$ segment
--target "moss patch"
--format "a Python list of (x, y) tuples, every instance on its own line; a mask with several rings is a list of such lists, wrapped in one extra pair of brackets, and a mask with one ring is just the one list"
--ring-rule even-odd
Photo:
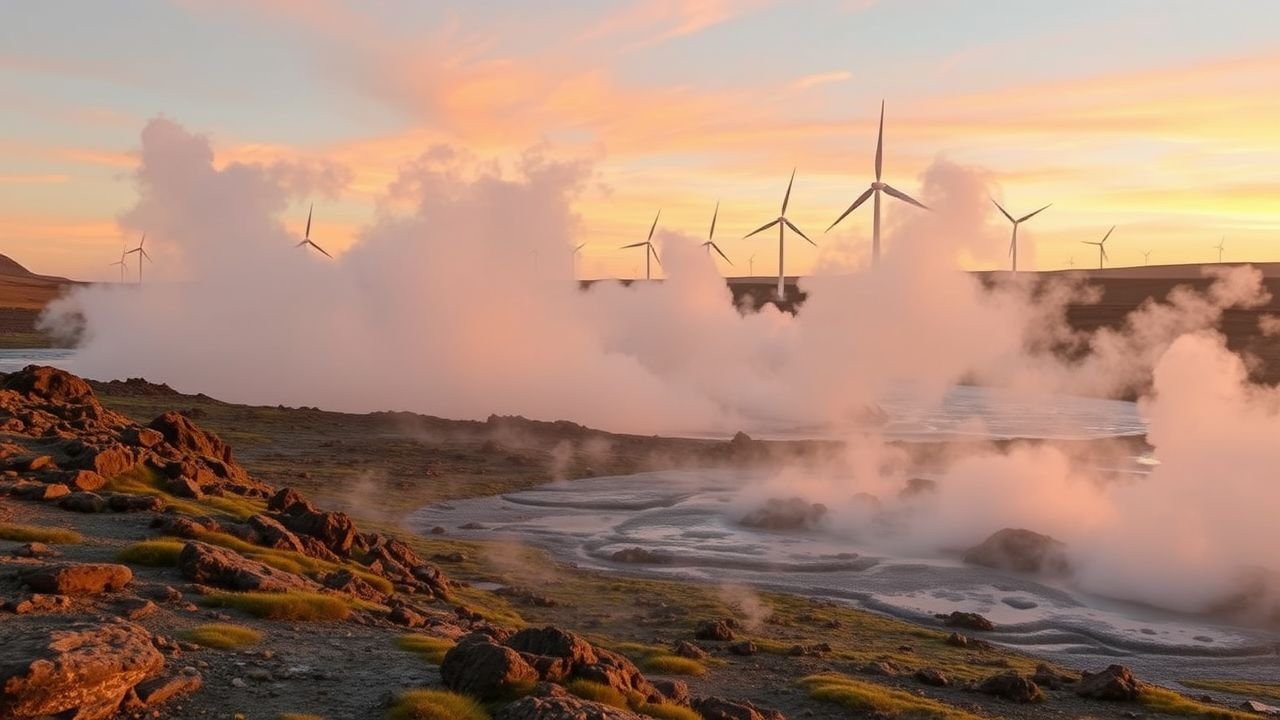
[(261, 632), (244, 626), (229, 624), (208, 624), (196, 627), (183, 633), (183, 637), (189, 641), (205, 647), (228, 650), (233, 649), (239, 649), (259, 642), (263, 636)]
[(1206, 704), (1191, 699), (1177, 692), (1159, 687), (1148, 686), (1143, 688), (1139, 701), (1148, 710), (1164, 714), (1219, 720), (1256, 720), (1257, 715)]
[(802, 679), (800, 683), (814, 699), (839, 705), (847, 709), (875, 714), (884, 718), (940, 718), (944, 720), (979, 720), (977, 716), (945, 703), (858, 679), (836, 675), (817, 675)]
[(7, 523), (0, 523), (0, 539), (18, 542), (35, 542), (51, 544), (79, 544), (84, 538), (77, 532), (69, 529)]
[(255, 592), (237, 593), (221, 592), (209, 595), (204, 599), (211, 605), (238, 609), (256, 617), (275, 620), (314, 621), (330, 621), (343, 620), (350, 616), (352, 609), (347, 601), (338, 596), (304, 592), (275, 593)]
[(432, 690), (413, 690), (400, 695), (387, 713), (388, 720), (489, 720), (490, 716), (483, 707), (469, 697), (446, 691)]
[(1190, 688), (1212, 692), (1229, 693), (1255, 699), (1262, 699), (1280, 702), (1280, 683), (1261, 683), (1225, 680), (1183, 680), (1179, 683)]
[(178, 563), (178, 558), (184, 546), (183, 542), (179, 540), (159, 539), (161, 540), (149, 540), (135, 543), (124, 548), (117, 553), (116, 558), (120, 562), (151, 567), (176, 567)]
[(441, 664), (446, 653), (455, 646), (455, 642), (443, 638), (425, 635), (407, 635), (397, 639), (396, 644), (400, 649), (414, 653), (431, 663), (437, 665)]

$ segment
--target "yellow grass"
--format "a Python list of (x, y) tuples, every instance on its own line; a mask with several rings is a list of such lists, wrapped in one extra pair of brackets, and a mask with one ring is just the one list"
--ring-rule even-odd
[(437, 665), (441, 664), (446, 653), (456, 644), (452, 640), (426, 635), (406, 635), (397, 639), (396, 644), (400, 649), (414, 653), (431, 663)]
[(669, 654), (655, 654), (643, 658), (640, 662), (641, 667), (648, 672), (661, 674), (700, 677), (706, 673), (706, 667), (697, 660)]
[(262, 638), (262, 633), (253, 629), (244, 626), (229, 624), (206, 624), (194, 628), (183, 633), (183, 637), (189, 641), (206, 647), (218, 649), (239, 649), (259, 642)]
[(629, 709), (628, 698), (616, 689), (603, 684), (585, 680), (574, 680), (565, 685), (565, 689), (577, 697), (606, 705), (623, 709)]
[(644, 704), (635, 709), (639, 714), (662, 720), (703, 720), (701, 715), (691, 709), (675, 705), (663, 704)]
[(1213, 692), (1229, 693), (1248, 697), (1254, 699), (1261, 698), (1273, 701), (1280, 701), (1280, 683), (1262, 683), (1226, 680), (1182, 680), (1181, 684), (1190, 688)]
[(345, 620), (351, 613), (351, 605), (341, 597), (307, 592), (271, 593), (257, 592), (234, 593), (230, 592), (219, 592), (207, 596), (206, 600), (209, 604), (238, 609), (260, 618), (277, 620), (316, 621)]
[(196, 516), (208, 515), (229, 517), (238, 520), (245, 520), (253, 515), (265, 512), (265, 501), (232, 496), (206, 497), (199, 500), (177, 497), (164, 489), (164, 480), (156, 470), (140, 465), (121, 474), (109, 479), (106, 488), (111, 491), (139, 495), (159, 497), (165, 500), (171, 510), (184, 514)]
[(480, 704), (470, 698), (451, 692), (435, 690), (411, 690), (400, 695), (387, 713), (388, 720), (489, 720), (490, 716)]
[(1212, 719), (1213, 720), (1255, 720), (1258, 716), (1254, 714), (1210, 705), (1193, 700), (1177, 692), (1163, 688), (1145, 685), (1138, 699), (1147, 710), (1163, 714)]
[(348, 570), (368, 583), (380, 592), (388, 595), (394, 593), (393, 583), (384, 578), (374, 574), (365, 568), (349, 563), (338, 564), (318, 559), (292, 551), (267, 548), (250, 543), (228, 534), (217, 532), (199, 533), (198, 540), (232, 550), (244, 556), (279, 570), (310, 577), (314, 579), (323, 574), (342, 569)]
[(83, 538), (79, 533), (69, 529), (7, 523), (0, 523), (0, 539), (18, 542), (37, 542), (51, 544), (79, 544)]
[(944, 720), (979, 720), (977, 716), (941, 702), (870, 682), (838, 675), (818, 675), (801, 679), (800, 684), (807, 689), (811, 697), (821, 701), (833, 703), (854, 711), (872, 713), (884, 718), (940, 718)]
[(116, 554), (116, 559), (121, 562), (151, 567), (175, 567), (178, 563), (178, 558), (185, 544), (179, 540), (160, 539), (139, 542), (125, 547)]

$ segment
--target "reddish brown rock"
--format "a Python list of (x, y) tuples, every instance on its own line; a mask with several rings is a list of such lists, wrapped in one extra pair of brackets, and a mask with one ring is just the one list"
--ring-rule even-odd
[(216, 435), (200, 429), (186, 417), (177, 412), (171, 411), (156, 418), (149, 424), (150, 428), (159, 432), (170, 445), (182, 452), (213, 458), (228, 463), (233, 462), (231, 448)]
[(40, 567), (21, 574), (22, 581), (36, 592), (66, 595), (89, 595), (123, 590), (132, 581), (133, 573), (127, 566), (115, 564), (83, 564), (62, 563)]
[(646, 720), (645, 717), (629, 711), (578, 698), (570, 695), (557, 693), (551, 696), (527, 696), (504, 706), (495, 713), (494, 720)]
[(91, 387), (82, 379), (70, 373), (52, 367), (31, 365), (5, 378), (3, 387), (35, 399), (74, 404), (84, 404), (97, 403)]
[(760, 708), (747, 701), (735, 701), (716, 697), (694, 698), (690, 706), (706, 720), (786, 720), (785, 716), (778, 711)]
[(92, 470), (78, 470), (72, 472), (65, 481), (69, 486), (79, 491), (94, 492), (103, 488), (107, 483), (106, 478)]
[(977, 690), (982, 693), (1019, 703), (1036, 703), (1043, 702), (1045, 698), (1043, 693), (1037, 684), (1029, 678), (1013, 672), (1006, 672), (988, 678), (977, 686)]
[(179, 556), (178, 567), (184, 578), (193, 582), (238, 591), (285, 592), (296, 590), (318, 590), (319, 585), (308, 579), (295, 574), (282, 571), (244, 557), (231, 550), (199, 542), (187, 542)]
[(441, 676), (445, 686), (451, 690), (486, 700), (494, 699), (512, 691), (531, 686), (539, 680), (538, 673), (514, 650), (483, 639), (473, 639), (469, 636), (447, 652), (440, 667)]
[(287, 529), (277, 520), (265, 515), (254, 515), (248, 519), (247, 524), (254, 531), (258, 540), (257, 544), (276, 549), (288, 550), (302, 554), (306, 554), (306, 548), (296, 535)]
[(1100, 673), (1084, 674), (1074, 690), (1079, 696), (1106, 701), (1134, 701), (1140, 696), (1142, 686), (1127, 667), (1120, 665), (1112, 665)]

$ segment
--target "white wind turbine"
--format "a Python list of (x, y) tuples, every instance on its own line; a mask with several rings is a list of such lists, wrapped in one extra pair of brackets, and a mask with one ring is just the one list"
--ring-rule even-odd
[(651, 280), (651, 266), (650, 259), (657, 262), (661, 268), (661, 263), (656, 250), (653, 245), (652, 240), (661, 211), (660, 209), (656, 215), (648, 235), (646, 241), (625, 245), (620, 249), (628, 249), (640, 247), (645, 247), (646, 267), (646, 280)]
[(309, 246), (332, 260), (331, 255), (321, 247), (310, 239), (310, 232), (312, 219), (313, 205), (310, 205), (309, 210), (304, 239), (295, 246), (300, 247)]
[(1142, 252), (1144, 259), (1144, 265), (1149, 265), (1149, 261), (1152, 250), (1147, 250)]
[(786, 211), (788, 206), (790, 193), (794, 182), (795, 171), (794, 168), (782, 205), (779, 217), (745, 236), (744, 239), (755, 235), (776, 225), (779, 230), (778, 257), (778, 273), (777, 296), (778, 302), (785, 299), (784, 251), (785, 229), (789, 228), (816, 248), (816, 244), (810, 239), (786, 217)]
[(997, 202), (992, 197), (992, 201), (1001, 212), (1011, 223), (1013, 227), (1009, 253), (1012, 260), (1011, 268), (1013, 273), (1017, 273), (1017, 239), (1019, 226), (1052, 205), (1051, 203), (1031, 213), (1016, 219), (1009, 213)]
[(143, 261), (144, 257), (149, 262), (153, 261), (144, 249), (146, 234), (144, 233), (141, 238), (138, 247), (128, 251), (123, 255), (137, 254), (139, 267), (138, 272), (138, 284), (142, 284), (143, 274)]
[(1105, 260), (1109, 259), (1105, 250), (1105, 243), (1116, 227), (1112, 226), (1104, 236), (1102, 240), (1097, 242), (1091, 241), (1081, 241), (1085, 244), (1096, 245), (1099, 249), (1099, 269), (1103, 269)]
[(925, 210), (929, 209), (914, 199), (882, 181), (884, 113), (884, 102), (882, 102), (874, 169), (876, 178), (870, 185), (853, 203), (825, 232), (828, 232), (869, 198), (874, 197), (873, 208), (873, 265), (878, 265), (880, 254), (880, 242), (881, 192)]
[(719, 202), (717, 202), (713, 216), (707, 241), (701, 244), (709, 253), (713, 250), (718, 254), (729, 264), (733, 266), (733, 262), (726, 256), (714, 241), (714, 232), (718, 215)]
[(126, 246), (122, 245), (122, 252), (119, 260), (108, 265), (112, 267), (119, 266), (120, 268), (120, 283), (123, 284), (126, 279), (126, 274), (127, 264), (126, 260), (127, 254)]
[(753, 253), (749, 258), (748, 263), (749, 261), (749, 276), (754, 277), (754, 270), (753, 268), (754, 264), (754, 260), (755, 254)]
[(1218, 262), (1220, 265), (1223, 261), (1223, 254), (1224, 250), (1225, 236), (1220, 241), (1218, 245), (1214, 246), (1218, 251)]

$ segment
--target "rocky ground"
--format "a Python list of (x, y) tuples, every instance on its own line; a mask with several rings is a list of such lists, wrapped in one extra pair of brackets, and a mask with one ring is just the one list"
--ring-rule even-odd
[[(140, 382), (96, 385), (51, 368), (30, 368), (0, 381), (0, 718), (281, 718), (303, 714), (327, 718), (694, 719), (909, 717), (1156, 716), (1253, 717), (1240, 703), (1274, 699), (1275, 685), (1178, 692), (1146, 685), (1122, 668), (1055, 668), (985, 642), (986, 619), (961, 613), (921, 627), (826, 603), (773, 593), (736, 599), (699, 585), (602, 575), (556, 565), (529, 548), (452, 540), (446, 528), (425, 538), (398, 536), (395, 521), (417, 504), (531, 485), (555, 477), (578, 477), (684, 464), (760, 464), (784, 457), (838, 452), (834, 447), (656, 439), (607, 435), (566, 423), (534, 423), (512, 418), (465, 424), (408, 415), (345, 416), (317, 411), (238, 407)], [(1046, 540), (1013, 535), (1001, 543), (1033, 546), (1052, 554)]]

